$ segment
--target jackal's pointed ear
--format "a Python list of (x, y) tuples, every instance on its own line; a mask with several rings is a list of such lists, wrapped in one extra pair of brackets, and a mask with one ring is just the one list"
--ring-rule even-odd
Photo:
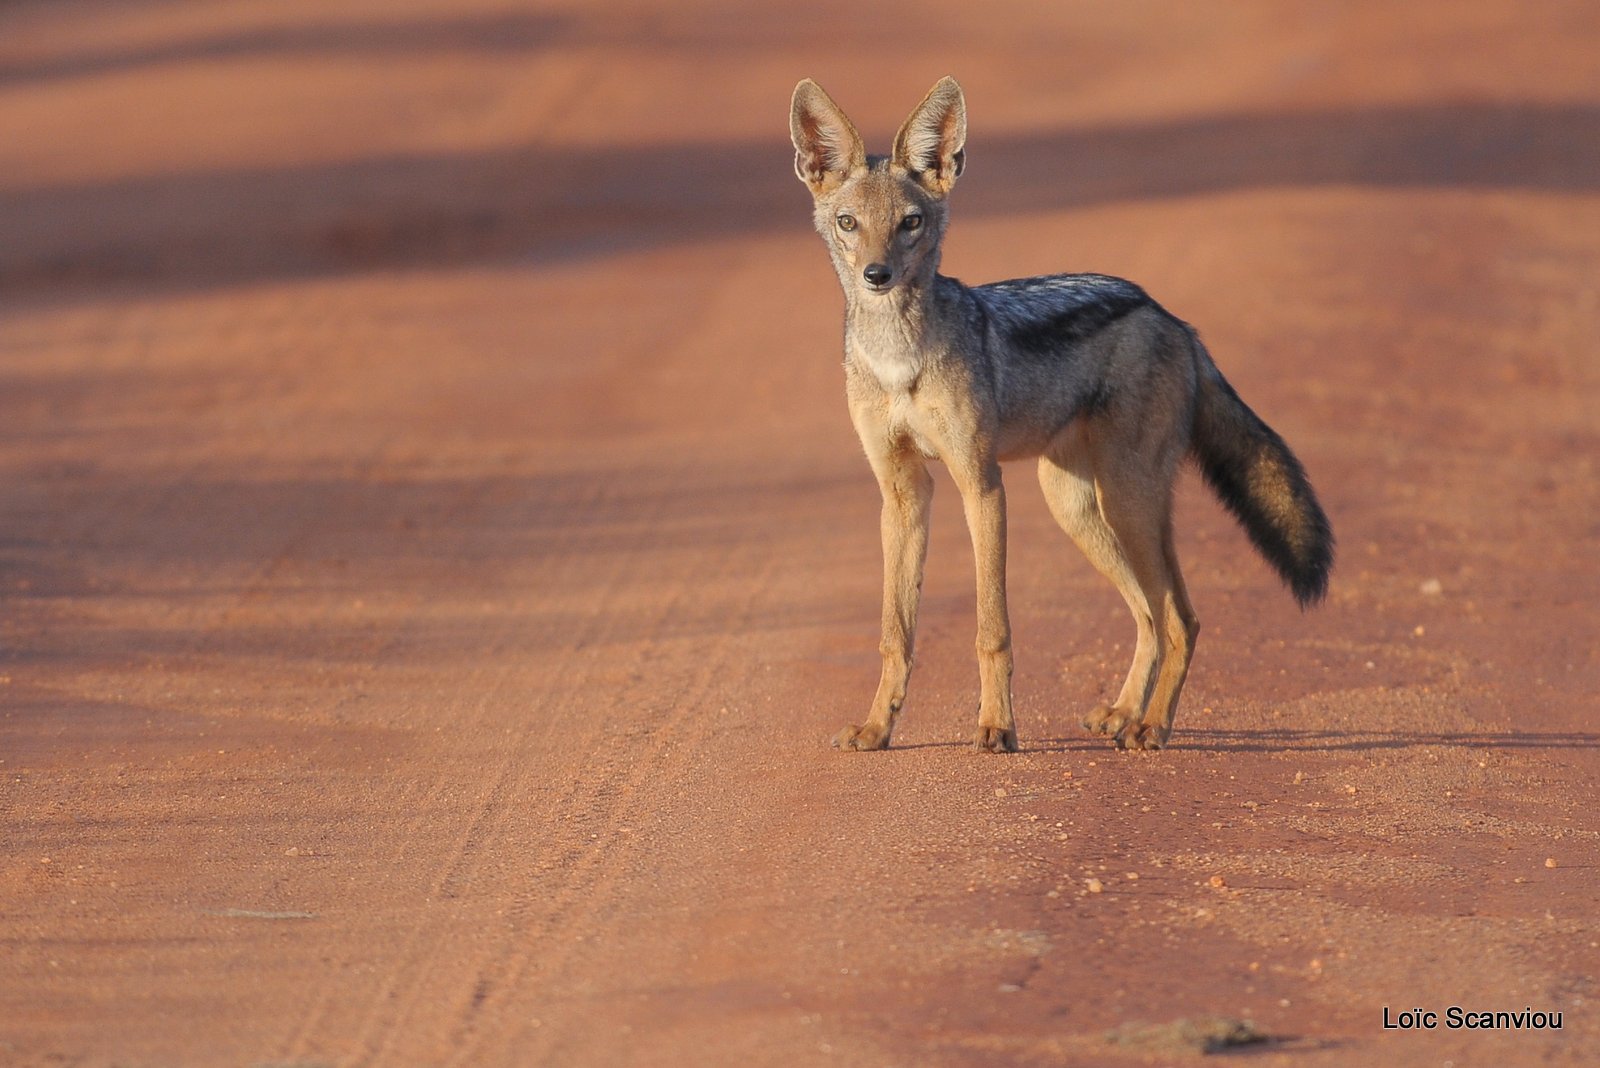
[(793, 95), (791, 110), (791, 136), (796, 151), (795, 168), (797, 174), (816, 196), (834, 187), (854, 171), (866, 165), (866, 155), (862, 140), (850, 120), (821, 87), (809, 78), (798, 83)]
[(966, 126), (964, 95), (960, 86), (953, 78), (945, 76), (933, 87), (904, 123), (894, 141), (893, 160), (913, 173), (927, 189), (942, 196), (950, 191), (964, 167)]

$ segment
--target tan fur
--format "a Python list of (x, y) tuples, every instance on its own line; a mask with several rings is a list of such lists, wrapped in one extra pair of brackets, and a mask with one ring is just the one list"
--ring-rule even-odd
[(925, 461), (942, 459), (960, 493), (976, 561), (980, 697), (976, 746), (994, 752), (1018, 748), (1011, 693), (1013, 661), (1006, 595), (1006, 513), (1000, 461), (1037, 457), (1040, 484), (1054, 518), (1127, 601), (1138, 631), (1133, 663), (1114, 703), (1090, 711), (1084, 725), (1133, 750), (1166, 745), (1199, 630), (1175, 556), (1171, 516), (1172, 485), (1180, 462), (1191, 453), (1304, 602), (1321, 595), (1332, 550), (1331, 534), (1303, 473), (1285, 445), (1229, 389), (1192, 331), (1127, 282), (1090, 275), (1054, 276), (970, 288), (937, 273), (949, 193), (965, 164), (965, 98), (953, 78), (937, 83), (899, 129), (890, 157), (868, 157), (853, 124), (819, 86), (807, 79), (797, 86), (790, 111), (797, 173), (814, 195), (816, 226), (826, 243), (846, 296), (845, 373), (850, 415), (881, 491), (884, 570), (880, 681), (866, 720), (841, 731), (834, 744), (850, 750), (886, 748), (909, 684), (933, 484)]

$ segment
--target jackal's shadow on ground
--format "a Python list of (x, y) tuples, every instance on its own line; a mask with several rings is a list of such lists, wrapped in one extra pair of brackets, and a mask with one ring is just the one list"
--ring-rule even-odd
[[(1532, 731), (1500, 732), (1354, 731), (1318, 729), (1275, 729), (1251, 730), (1185, 729), (1180, 725), (1173, 736), (1173, 749), (1231, 753), (1372, 751), (1429, 748), (1484, 750), (1551, 750), (1600, 748), (1600, 733)], [(1041, 739), (1031, 742), (1024, 740), (1024, 750), (1048, 752), (1108, 749), (1108, 743), (1103, 739), (1081, 736)]]

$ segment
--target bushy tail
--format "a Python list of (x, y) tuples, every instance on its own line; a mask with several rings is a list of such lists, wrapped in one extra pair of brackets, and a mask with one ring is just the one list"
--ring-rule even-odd
[(1226, 508), (1240, 521), (1253, 544), (1281, 576), (1303, 608), (1324, 598), (1334, 555), (1333, 532), (1301, 464), (1283, 440), (1240, 399), (1196, 339), (1195, 344), (1199, 386), (1192, 449), (1204, 477)]

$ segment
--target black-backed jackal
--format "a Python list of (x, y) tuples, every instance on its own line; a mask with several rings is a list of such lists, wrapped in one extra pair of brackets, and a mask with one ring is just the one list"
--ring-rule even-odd
[(1127, 749), (1158, 749), (1167, 744), (1199, 628), (1173, 551), (1171, 493), (1180, 461), (1193, 456), (1206, 480), (1304, 606), (1324, 596), (1333, 556), (1332, 531), (1301, 466), (1282, 439), (1238, 398), (1192, 330), (1128, 281), (1094, 274), (1052, 275), (970, 287), (938, 273), (949, 193), (964, 166), (965, 104), (959, 84), (947, 77), (935, 85), (898, 131), (889, 157), (868, 156), (851, 121), (814, 81), (796, 87), (790, 118), (797, 173), (813, 193), (816, 219), (846, 297), (845, 370), (849, 412), (881, 489), (884, 568), (880, 683), (865, 723), (841, 730), (834, 744), (857, 751), (886, 748), (908, 687), (933, 484), (925, 460), (943, 459), (959, 489), (976, 556), (980, 708), (976, 745), (983, 750), (1012, 751), (1018, 747), (1011, 698), (1012, 650), (1006, 595), (1006, 523), (1001, 461), (1037, 457), (1040, 482), (1054, 518), (1127, 601), (1138, 628), (1133, 664), (1114, 703), (1091, 710), (1083, 724)]

